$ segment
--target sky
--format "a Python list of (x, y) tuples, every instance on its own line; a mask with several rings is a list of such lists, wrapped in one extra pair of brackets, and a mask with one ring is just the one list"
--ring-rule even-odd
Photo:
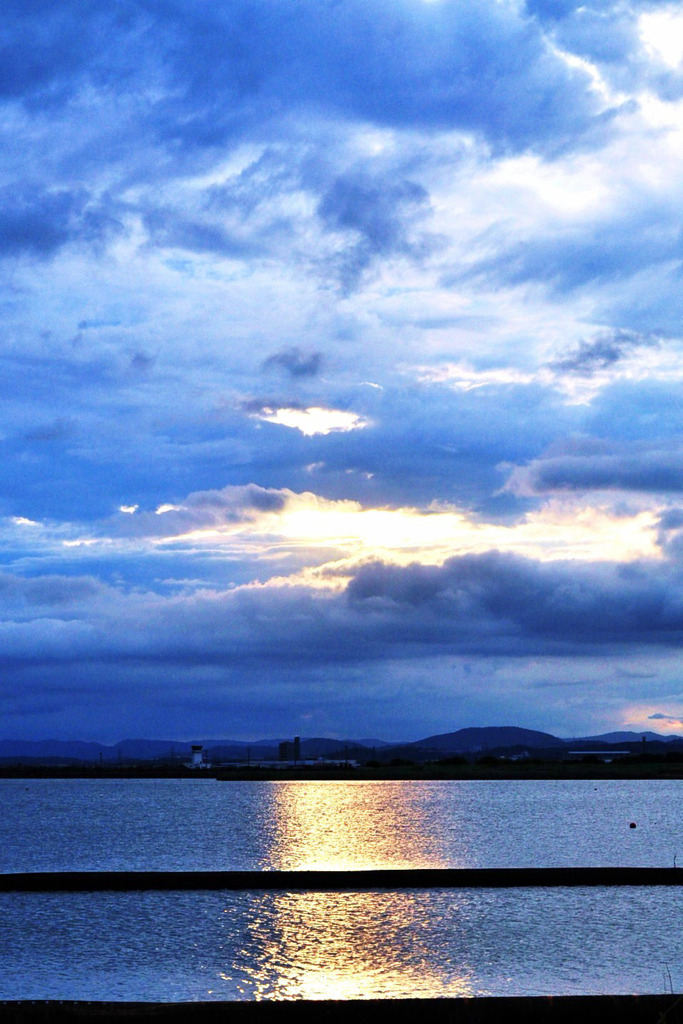
[(0, 304), (0, 552), (0, 737), (82, 739), (325, 736), (411, 740), (468, 726), (514, 724), (570, 737), (618, 729), (683, 731), (683, 438), (681, 432), (683, 369), (683, 10), (656, 0), (53, 0), (5, 0), (0, 66)]

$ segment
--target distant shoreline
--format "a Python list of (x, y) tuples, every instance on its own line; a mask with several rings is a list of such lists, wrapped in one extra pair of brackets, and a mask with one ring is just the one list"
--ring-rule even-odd
[(370, 768), (285, 768), (281, 769), (250, 767), (231, 769), (207, 769), (195, 770), (182, 767), (165, 767), (138, 765), (103, 767), (71, 766), (0, 765), (0, 779), (188, 779), (212, 781), (373, 781), (388, 781), (549, 780), (593, 780), (620, 779), (624, 780), (683, 779), (683, 763), (635, 760), (626, 762), (596, 763), (556, 761), (525, 763), (503, 762), (496, 764), (378, 766)]

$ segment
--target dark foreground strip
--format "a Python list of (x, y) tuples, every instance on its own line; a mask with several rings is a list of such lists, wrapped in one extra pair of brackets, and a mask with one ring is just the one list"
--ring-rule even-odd
[(384, 1017), (408, 1020), (428, 1020), (430, 1024), (499, 1024), (518, 1020), (526, 1024), (571, 1024), (592, 1020), (605, 1024), (679, 1024), (683, 1021), (683, 996), (675, 995), (627, 996), (494, 997), (392, 1000), (223, 1002), (201, 1003), (134, 1003), (78, 1002), (0, 1002), (0, 1013), (3, 1024), (77, 1024), (86, 1020), (102, 1024), (126, 1024), (138, 1021), (144, 1024), (224, 1024), (333, 1024), (374, 1024)]
[(0, 891), (60, 891), (225, 890), (318, 891), (356, 891), (386, 889), (476, 888), (603, 886), (683, 886), (683, 868), (594, 867), (570, 868), (440, 869), (402, 869), (343, 871), (332, 870), (256, 871), (102, 872), (44, 872), (0, 874)]

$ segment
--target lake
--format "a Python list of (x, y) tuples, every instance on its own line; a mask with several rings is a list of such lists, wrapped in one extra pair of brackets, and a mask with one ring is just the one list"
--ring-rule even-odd
[[(0, 936), (0, 998), (150, 1000), (348, 998), (423, 996), (660, 992), (683, 985), (683, 889), (633, 887), (614, 889), (453, 890), (343, 893), (172, 892), (73, 894), (29, 893), (0, 894), (4, 924)], [(683, 786), (677, 781), (222, 782), (199, 780), (1, 780), (0, 870), (205, 870), (315, 868), (673, 865), (675, 856), (683, 863)]]

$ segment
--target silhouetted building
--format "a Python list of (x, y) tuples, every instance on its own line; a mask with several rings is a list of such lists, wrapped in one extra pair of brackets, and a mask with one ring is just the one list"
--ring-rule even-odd
[(278, 755), (280, 761), (298, 761), (301, 759), (300, 742), (300, 737), (295, 735), (293, 742), (288, 741), (284, 741), (279, 744)]

